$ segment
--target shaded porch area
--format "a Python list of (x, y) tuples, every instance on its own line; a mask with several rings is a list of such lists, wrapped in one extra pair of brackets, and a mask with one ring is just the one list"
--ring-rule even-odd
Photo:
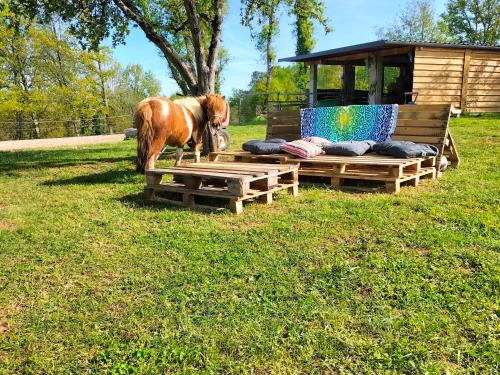
[(398, 48), (389, 48), (376, 51), (349, 53), (339, 56), (328, 56), (305, 62), (309, 69), (310, 81), (308, 96), (309, 105), (318, 106), (326, 106), (360, 104), (380, 104), (391, 103), (404, 104), (412, 100), (412, 93), (414, 53), (411, 47), (400, 47)]

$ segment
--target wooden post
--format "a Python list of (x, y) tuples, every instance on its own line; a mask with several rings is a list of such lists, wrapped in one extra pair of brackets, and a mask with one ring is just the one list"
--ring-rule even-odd
[(309, 95), (308, 99), (309, 107), (313, 107), (316, 103), (317, 99), (317, 84), (318, 66), (315, 62), (313, 65), (310, 65), (310, 74), (309, 91)]
[(229, 205), (230, 211), (238, 215), (239, 213), (240, 215), (243, 211), (243, 203), (242, 201), (235, 198), (231, 198), (229, 202)]
[(467, 108), (468, 81), (470, 61), (471, 56), (470, 52), (472, 51), (470, 49), (466, 49), (464, 53), (464, 59), (462, 75), (462, 81), (461, 94), (460, 107), (461, 111), (465, 112)]
[(348, 105), (353, 104), (353, 98), (355, 90), (355, 66), (348, 64), (343, 64), (343, 75), (342, 90), (344, 98), (343, 105)]
[(380, 104), (382, 101), (383, 79), (383, 58), (375, 54), (369, 54), (368, 59), (367, 57), (366, 62), (368, 73), (369, 85), (368, 100), (368, 104)]

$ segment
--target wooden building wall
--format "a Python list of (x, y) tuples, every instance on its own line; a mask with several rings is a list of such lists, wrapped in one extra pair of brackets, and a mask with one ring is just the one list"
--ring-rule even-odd
[(455, 107), (470, 112), (500, 112), (500, 52), (496, 51), (424, 47), (416, 47), (414, 68), (413, 91), (419, 91), (418, 104), (450, 103)]

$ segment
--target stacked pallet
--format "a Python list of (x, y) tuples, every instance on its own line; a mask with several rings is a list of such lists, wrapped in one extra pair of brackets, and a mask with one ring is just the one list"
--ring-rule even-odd
[(346, 182), (351, 180), (377, 182), (383, 185), (386, 192), (395, 193), (400, 191), (401, 184), (406, 183), (416, 187), (422, 178), (436, 178), (436, 157), (427, 157), (403, 159), (383, 156), (374, 154), (361, 156), (335, 156), (323, 155), (312, 158), (297, 158), (293, 156), (284, 154), (256, 155), (242, 151), (237, 152), (216, 152), (209, 155), (211, 161), (216, 162), (222, 158), (229, 158), (237, 162), (250, 163), (258, 162), (277, 163), (282, 164), (299, 163), (299, 176), (316, 176), (329, 178), (332, 186), (337, 187), (343, 186)]
[[(279, 191), (286, 190), (294, 196), (298, 194), (298, 165), (280, 165), (237, 163), (224, 163), (214, 162), (212, 163), (193, 163), (185, 166), (151, 170), (146, 172), (147, 184), (145, 190), (146, 196), (149, 200), (153, 200), (192, 207), (206, 208), (208, 206), (199, 202), (199, 198), (206, 197), (229, 201), (229, 209), (237, 215), (243, 211), (243, 202), (256, 199), (265, 204), (271, 204), (273, 200), (273, 194)], [(172, 175), (174, 182), (163, 182), (164, 175)]]

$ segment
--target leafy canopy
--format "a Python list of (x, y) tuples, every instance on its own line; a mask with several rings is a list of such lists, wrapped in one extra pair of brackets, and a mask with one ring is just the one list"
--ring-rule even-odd
[(495, 45), (499, 44), (500, 38), (500, 1), (496, 0), (449, 0), (447, 4), (446, 12), (442, 14), (443, 22), (456, 41), (474, 44), (482, 44)]

